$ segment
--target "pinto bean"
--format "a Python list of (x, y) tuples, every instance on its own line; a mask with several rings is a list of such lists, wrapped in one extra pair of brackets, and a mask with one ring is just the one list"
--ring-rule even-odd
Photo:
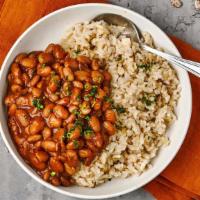
[(67, 124), (75, 121), (76, 117), (75, 114), (71, 114), (65, 121)]
[(56, 105), (53, 109), (53, 111), (56, 116), (57, 117), (63, 119), (67, 119), (67, 118), (69, 115), (67, 108), (66, 110), (64, 106), (60, 105)]
[(16, 104), (14, 104), (10, 105), (10, 107), (8, 109), (8, 115), (12, 115), (10, 116), (15, 115), (17, 108)]
[(32, 93), (33, 97), (40, 97), (42, 93), (42, 90), (38, 88), (32, 88)]
[(79, 105), (79, 103), (81, 99), (80, 100), (81, 95), (80, 97), (81, 92), (80, 88), (73, 88), (72, 93), (70, 99), (70, 103), (74, 105)]
[(43, 179), (46, 181), (48, 181), (50, 177), (50, 171), (46, 171), (43, 175)]
[(42, 130), (42, 134), (44, 139), (45, 140), (49, 138), (51, 138), (51, 133), (52, 135), (51, 130), (49, 127), (44, 127), (43, 132)]
[(65, 170), (67, 173), (68, 174), (71, 176), (75, 174), (76, 172), (76, 168), (72, 166), (71, 167), (68, 163), (64, 163)]
[(113, 123), (117, 122), (116, 121), (116, 115), (114, 111), (110, 109), (108, 110), (106, 110), (105, 113), (105, 120), (109, 121)]
[(93, 59), (92, 62), (91, 66), (93, 70), (98, 70), (100, 66), (99, 65), (99, 60), (97, 59)]
[(14, 102), (15, 104), (15, 95), (11, 94), (10, 94), (6, 96), (4, 100), (4, 103), (8, 106), (13, 104)]
[(96, 98), (103, 100), (106, 95), (105, 91), (100, 88), (99, 87), (97, 93)]
[(73, 81), (73, 86), (78, 88), (83, 89), (83, 84), (79, 81)]
[(53, 54), (56, 59), (63, 59), (64, 58), (66, 54), (64, 50), (61, 46), (56, 44), (56, 45), (53, 46)]
[(83, 158), (91, 157), (92, 153), (93, 152), (89, 149), (82, 149), (80, 150), (79, 151), (79, 155), (82, 159)]
[(63, 73), (65, 78), (69, 81), (73, 81), (74, 79), (74, 75), (71, 69), (70, 68), (70, 67), (65, 66), (63, 69)]
[(92, 151), (94, 152), (98, 152), (98, 150), (97, 146), (95, 146), (94, 142), (91, 140), (87, 140), (86, 143), (87, 147)]
[(102, 102), (98, 99), (94, 99), (96, 100), (93, 100), (92, 106), (95, 111), (96, 109), (96, 111), (101, 109), (101, 106)]
[(29, 153), (29, 160), (32, 166), (39, 171), (41, 171), (45, 169), (47, 165), (46, 164), (45, 162), (40, 162), (36, 156), (37, 155), (33, 153)]
[(89, 124), (91, 127), (95, 132), (99, 132), (101, 128), (100, 129), (100, 124), (99, 119), (95, 116), (91, 116), (89, 120)]
[(67, 149), (69, 150), (73, 150), (82, 148), (84, 144), (83, 140), (75, 140), (68, 142), (68, 144), (66, 146)]
[(80, 63), (89, 65), (91, 62), (90, 58), (82, 55), (81, 55), (77, 57), (77, 59)]
[(70, 113), (75, 113), (73, 112), (78, 111), (78, 106), (72, 105), (71, 104), (68, 108), (68, 109)]
[(55, 139), (53, 140), (62, 141), (65, 131), (65, 129), (63, 128), (59, 128), (54, 134), (53, 138)]
[(84, 86), (84, 90), (86, 91), (90, 91), (92, 88), (92, 84), (88, 82), (86, 82)]
[(107, 71), (103, 71), (104, 80), (109, 82), (113, 79), (112, 78), (111, 74)]
[(73, 70), (77, 70), (79, 68), (79, 64), (78, 63), (75, 59), (69, 58), (67, 58), (64, 64), (65, 67), (68, 68), (69, 68)]
[(43, 151), (37, 151), (36, 154), (37, 159), (41, 162), (46, 162), (49, 158), (49, 157), (48, 153), (47, 153)]
[(14, 93), (19, 93), (22, 89), (22, 87), (20, 85), (16, 84), (12, 84), (10, 87), (11, 91)]
[(21, 53), (17, 55), (15, 59), (16, 64), (17, 63), (21, 63), (20, 62), (23, 58), (27, 57), (27, 54), (25, 53)]
[(40, 79), (40, 76), (36, 74), (34, 77), (33, 75), (33, 77), (30, 81), (29, 85), (33, 87), (34, 86), (37, 84)]
[(36, 135), (32, 135), (27, 138), (27, 141), (30, 143), (34, 143), (42, 139), (42, 136), (38, 134), (34, 134)]
[(97, 71), (92, 71), (91, 74), (92, 79), (93, 83), (97, 84), (101, 84), (103, 81), (104, 77), (101, 72)]
[(50, 128), (59, 128), (60, 127), (62, 123), (62, 119), (56, 117), (55, 114), (52, 113), (52, 115), (51, 113), (48, 119), (48, 124)]
[(57, 88), (58, 89), (60, 85), (60, 77), (58, 75), (54, 75), (50, 78), (52, 79), (49, 81), (48, 89), (53, 93), (56, 92)]
[(41, 142), (43, 143), (41, 145), (44, 150), (48, 152), (55, 152), (56, 150), (56, 143), (54, 141), (46, 140)]
[(115, 133), (115, 128), (113, 124), (109, 121), (104, 121), (103, 124), (104, 128), (105, 128), (107, 133), (110, 135), (114, 135)]
[(35, 68), (37, 64), (37, 62), (36, 58), (24, 57), (26, 58), (22, 58), (20, 61), (20, 63), (23, 67), (33, 69), (31, 68)]
[(70, 180), (62, 176), (61, 176), (60, 180), (61, 180), (62, 185), (66, 187), (70, 185), (71, 185), (71, 184)]
[(20, 123), (21, 125), (25, 127), (29, 125), (30, 121), (30, 117), (28, 113), (26, 113), (28, 112), (22, 109), (17, 109), (15, 113), (17, 119)]
[(50, 75), (52, 71), (51, 67), (50, 66), (46, 66), (45, 64), (40, 65), (42, 64), (38, 64), (37, 69), (37, 74), (43, 77), (46, 77)]
[(55, 105), (51, 103), (49, 104), (47, 104), (43, 110), (43, 114), (42, 112), (43, 117), (48, 118), (49, 116), (52, 112)]
[(80, 112), (84, 115), (86, 115), (90, 113), (91, 111), (90, 105), (89, 102), (85, 101), (84, 100), (80, 107)]
[(90, 82), (90, 73), (86, 71), (80, 70), (81, 71), (77, 71), (74, 73), (77, 80), (82, 81)]
[(45, 123), (42, 117), (37, 117), (33, 118), (33, 119), (29, 127), (29, 130), (30, 134), (36, 134), (43, 130), (43, 129), (45, 125)]
[(72, 167), (77, 167), (79, 163), (79, 161), (77, 153), (75, 150), (67, 150), (65, 156), (66, 154), (66, 160), (68, 165)]
[(59, 178), (57, 177), (52, 177), (51, 181), (52, 185), (57, 186), (61, 185), (61, 182)]
[(103, 146), (103, 141), (104, 143), (103, 138), (101, 134), (101, 133), (98, 132), (94, 134), (96, 135), (93, 137), (93, 140), (95, 144), (98, 148), (102, 148)]
[(39, 54), (38, 59), (41, 64), (52, 64), (54, 62), (54, 58), (52, 54), (43, 52)]
[(81, 133), (81, 131), (79, 127), (76, 127), (76, 128), (71, 131), (70, 130), (69, 138), (67, 139), (71, 140), (75, 140), (79, 138)]
[(56, 101), (56, 104), (62, 105), (65, 106), (63, 105), (68, 105), (69, 101), (70, 101), (69, 97), (65, 97)]
[(50, 162), (49, 163), (52, 170), (58, 173), (62, 173), (64, 171), (64, 167), (61, 161), (60, 161), (55, 158), (51, 157), (50, 160)]
[(51, 43), (52, 44), (49, 44), (45, 50), (46, 53), (53, 53), (54, 48), (55, 44)]

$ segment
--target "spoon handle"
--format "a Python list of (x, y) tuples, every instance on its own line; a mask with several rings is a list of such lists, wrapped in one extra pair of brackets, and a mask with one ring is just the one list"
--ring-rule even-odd
[(167, 53), (162, 52), (158, 50), (152, 48), (146, 45), (142, 44), (141, 45), (143, 49), (159, 56), (163, 58), (164, 58), (177, 66), (178, 66), (186, 70), (199, 77), (200, 77), (200, 63), (196, 62), (195, 62), (188, 60), (175, 56), (171, 55)]

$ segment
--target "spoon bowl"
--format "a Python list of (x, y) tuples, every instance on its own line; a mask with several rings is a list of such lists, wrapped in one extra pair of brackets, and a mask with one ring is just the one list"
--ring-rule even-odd
[(167, 60), (175, 65), (184, 69), (199, 77), (200, 77), (200, 63), (195, 62), (178, 57), (158, 50), (148, 46), (145, 43), (144, 45), (144, 40), (141, 32), (139, 28), (130, 20), (120, 15), (109, 13), (105, 13), (98, 15), (91, 20), (93, 21), (104, 21), (110, 25), (112, 25), (121, 26), (125, 28), (122, 34), (123, 35), (127, 36), (132, 42), (136, 42), (139, 43), (140, 47), (147, 51), (148, 51)]

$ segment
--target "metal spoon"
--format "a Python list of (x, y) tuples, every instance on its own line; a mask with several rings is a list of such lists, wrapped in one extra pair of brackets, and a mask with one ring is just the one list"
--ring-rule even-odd
[(141, 48), (152, 53), (164, 58), (177, 66), (178, 66), (190, 72), (199, 77), (200, 77), (200, 63), (199, 63), (181, 58), (167, 53), (162, 52), (156, 49), (150, 47), (145, 44), (144, 43), (144, 39), (140, 30), (139, 29), (133, 22), (126, 18), (116, 14), (106, 13), (104, 14), (102, 14), (95, 17), (92, 21), (100, 21), (102, 20), (106, 22), (111, 25), (115, 25), (125, 27), (125, 29), (123, 33), (121, 34), (130, 38), (131, 40), (140, 44)]

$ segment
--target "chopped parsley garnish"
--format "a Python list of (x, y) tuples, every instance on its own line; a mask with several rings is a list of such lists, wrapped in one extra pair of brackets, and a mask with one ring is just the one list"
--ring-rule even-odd
[(111, 98), (107, 96), (105, 96), (104, 99), (105, 101), (110, 103), (113, 104), (114, 103), (112, 99), (113, 98)]
[(116, 59), (117, 61), (121, 61), (122, 59), (122, 55), (118, 55)]
[(74, 49), (74, 54), (76, 54), (76, 55), (80, 53), (82, 51), (79, 49), (75, 50)]
[(80, 101), (81, 99), (81, 95), (78, 95), (76, 98), (77, 101)]
[(88, 115), (86, 115), (85, 118), (88, 122), (90, 120), (90, 116)]
[(157, 98), (157, 96), (153, 96), (150, 94), (145, 93), (143, 97), (142, 96), (141, 101), (147, 106), (151, 106), (154, 102), (155, 104), (155, 102)]
[(97, 93), (98, 87), (96, 86), (92, 86), (92, 88), (89, 94), (91, 96), (95, 96)]
[(150, 68), (156, 63), (147, 63), (143, 64), (137, 65), (137, 67), (142, 69), (146, 71), (150, 70)]
[(71, 112), (74, 114), (78, 116), (80, 115), (80, 111), (79, 111), (76, 109), (75, 109)]
[(90, 88), (90, 84), (89, 83), (85, 83), (84, 85), (84, 89), (86, 89), (86, 90)]
[(53, 177), (56, 175), (56, 172), (53, 171), (49, 174)]
[(87, 127), (84, 131), (83, 133), (85, 137), (89, 139), (90, 137), (91, 139), (91, 137), (94, 133), (92, 129), (89, 127)]
[(78, 149), (79, 148), (79, 144), (77, 140), (73, 140), (73, 144), (75, 149)]
[(71, 137), (72, 131), (74, 131), (75, 128), (74, 127), (72, 128), (67, 132), (68, 131), (64, 131), (63, 139), (66, 140), (64, 139), (69, 139)]
[(85, 101), (89, 101), (91, 99), (88, 97), (93, 97), (97, 94), (98, 88), (97, 86), (92, 86), (92, 89), (91, 89), (89, 94), (85, 95), (84, 98)]
[(46, 66), (46, 64), (42, 64), (42, 68), (45, 68)]
[(77, 119), (74, 124), (74, 127), (78, 127), (82, 128), (83, 124), (83, 122), (79, 119)]
[(35, 98), (35, 100), (34, 98), (32, 102), (33, 106), (35, 106), (38, 110), (42, 110), (44, 107), (43, 103), (42, 105), (42, 100), (39, 98)]
[(85, 95), (84, 98), (85, 101), (89, 101), (90, 100), (89, 96), (90, 97), (89, 95)]
[(115, 108), (117, 112), (121, 114), (121, 113), (125, 113), (126, 111), (126, 109), (124, 107), (120, 106), (116, 106)]

